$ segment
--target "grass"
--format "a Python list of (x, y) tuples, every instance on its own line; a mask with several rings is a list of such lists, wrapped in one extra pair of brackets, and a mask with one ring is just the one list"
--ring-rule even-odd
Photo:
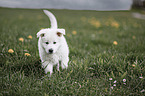
[[(89, 96), (120, 95), (138, 95), (143, 96), (145, 93), (145, 26), (145, 21), (143, 20), (132, 18), (132, 11), (108, 12), (86, 11), (60, 10), (49, 10), (57, 16), (58, 23), (58, 27), (66, 29), (66, 39), (69, 46), (70, 52), (69, 58), (70, 56), (69, 66), (67, 70), (62, 70), (59, 72), (54, 69), (54, 72), (51, 78), (47, 77), (44, 73), (44, 69), (41, 68), (41, 64), (38, 53), (36, 33), (42, 28), (46, 28), (50, 26), (48, 17), (41, 10), (35, 9), (32, 10), (28, 9), (14, 9), (0, 8), (0, 47), (0, 66), (1, 80), (0, 78), (1, 91), (0, 96), (40, 96), (63, 95), (85, 95)], [(31, 34), (32, 39), (27, 37)], [(24, 40), (20, 41), (19, 38), (23, 38)], [(14, 52), (8, 50), (12, 49)], [(122, 82), (124, 78), (126, 81)], [(116, 83), (113, 81), (117, 81)]]

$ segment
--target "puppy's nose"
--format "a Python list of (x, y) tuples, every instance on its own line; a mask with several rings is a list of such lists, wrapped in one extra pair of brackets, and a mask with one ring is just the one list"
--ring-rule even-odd
[(53, 53), (53, 49), (49, 49), (49, 53)]

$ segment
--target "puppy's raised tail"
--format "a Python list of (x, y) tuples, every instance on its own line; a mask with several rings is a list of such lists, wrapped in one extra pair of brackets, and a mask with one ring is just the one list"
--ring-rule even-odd
[(47, 10), (43, 10), (45, 14), (49, 17), (51, 24), (51, 28), (53, 29), (57, 29), (57, 21), (55, 17), (51, 12)]

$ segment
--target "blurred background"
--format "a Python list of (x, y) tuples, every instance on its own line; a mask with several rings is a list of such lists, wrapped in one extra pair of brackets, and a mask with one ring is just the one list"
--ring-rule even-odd
[(17, 8), (31, 8), (38, 9), (42, 8), (55, 9), (64, 9), (81, 10), (129, 10), (133, 8), (140, 8), (144, 9), (145, 7), (145, 0), (0, 0), (0, 7), (4, 7)]

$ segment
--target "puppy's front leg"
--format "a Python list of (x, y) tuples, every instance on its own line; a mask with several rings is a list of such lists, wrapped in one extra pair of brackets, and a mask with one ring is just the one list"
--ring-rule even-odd
[(68, 67), (68, 63), (69, 59), (68, 57), (66, 58), (65, 58), (61, 61), (61, 65), (62, 69), (64, 69)]
[(44, 67), (45, 73), (46, 75), (49, 71), (50, 73), (50, 77), (53, 72), (53, 64), (50, 63), (46, 61), (43, 63), (42, 64), (43, 69)]
[(49, 71), (50, 73), (50, 77), (53, 72), (53, 64), (48, 64), (46, 68), (45, 67), (45, 71), (46, 75)]
[(59, 63), (58, 61), (57, 67), (57, 71), (61, 71), (59, 69)]

